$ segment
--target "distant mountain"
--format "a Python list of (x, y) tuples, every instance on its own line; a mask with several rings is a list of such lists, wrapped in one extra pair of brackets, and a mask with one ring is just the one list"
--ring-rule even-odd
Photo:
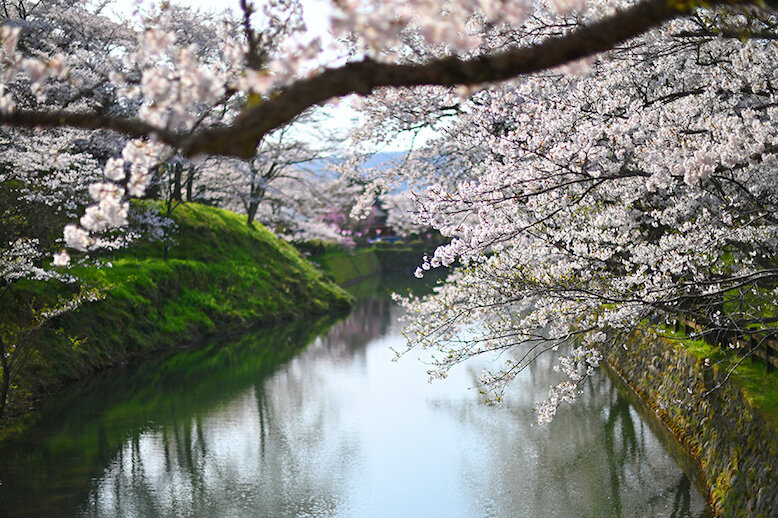
[[(388, 168), (391, 164), (404, 160), (408, 152), (406, 151), (393, 151), (391, 152), (382, 152), (376, 153), (369, 157), (362, 166), (362, 170)], [(317, 159), (301, 164), (301, 168), (311, 171), (318, 175), (324, 176), (328, 176), (332, 175), (328, 168), (333, 164), (339, 162), (343, 158), (336, 156), (331, 156)]]
[(407, 151), (394, 151), (390, 152), (380, 152), (373, 155), (366, 161), (363, 167), (366, 168), (381, 168), (381, 166), (387, 166), (394, 162), (398, 162), (404, 160), (409, 152)]

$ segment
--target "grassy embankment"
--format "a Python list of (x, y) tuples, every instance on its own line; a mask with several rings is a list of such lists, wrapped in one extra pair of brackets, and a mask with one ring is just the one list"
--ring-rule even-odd
[(674, 331), (668, 327), (662, 326), (662, 335), (670, 339), (677, 346), (693, 356), (701, 365), (707, 362), (715, 373), (723, 373), (728, 375), (728, 381), (739, 387), (751, 406), (762, 415), (771, 424), (778, 429), (778, 370), (769, 372), (763, 362), (739, 355), (715, 345), (712, 345), (701, 339), (690, 337), (682, 331)]
[(425, 253), (431, 255), (435, 248), (435, 244), (418, 241), (407, 244), (403, 243), (378, 243), (370, 247), (349, 251), (333, 245), (327, 245), (321, 246), (311, 254), (311, 260), (322, 268), (338, 285), (348, 286), (369, 278), (396, 275), (401, 276), (406, 275), (411, 279), (415, 269), (422, 263), (422, 259)]
[[(778, 373), (768, 363), (770, 359), (759, 353), (764, 352), (764, 347), (760, 347), (748, 354), (749, 346), (748, 336), (730, 337), (729, 341), (739, 341), (741, 349), (747, 354), (740, 354), (726, 344), (712, 344), (688, 334), (681, 329), (675, 330), (664, 328), (664, 334), (697, 359), (698, 362), (708, 362), (714, 371), (728, 374), (730, 380), (738, 386), (751, 406), (763, 415), (769, 423), (778, 428)], [(765, 325), (776, 326), (770, 320), (775, 316), (777, 308), (773, 305), (771, 293), (776, 287), (755, 286), (752, 293), (743, 293), (737, 288), (724, 293), (724, 302), (721, 309), (724, 314), (737, 314), (742, 311), (741, 305), (745, 302), (752, 312), (765, 319), (765, 323), (753, 323), (745, 327), (757, 329)], [(727, 268), (735, 261), (730, 254), (725, 254), (721, 261), (722, 267)], [(697, 331), (701, 331), (702, 327), (695, 327)]]
[[(676, 329), (663, 325), (659, 326), (659, 334), (671, 340), (673, 344), (691, 354), (701, 365), (708, 364), (715, 374), (722, 373), (740, 389), (751, 406), (766, 418), (773, 426), (778, 427), (778, 373), (756, 358), (756, 354), (745, 356), (726, 344), (714, 344), (690, 334), (691, 331), (703, 331), (702, 327), (690, 322), (692, 328), (684, 330), (683, 325)], [(775, 315), (776, 309), (769, 301), (771, 297), (758, 297), (759, 292), (771, 292), (773, 288), (756, 287), (757, 293), (744, 295), (735, 290), (726, 293), (723, 297), (727, 300), (722, 307), (724, 314), (735, 314), (740, 310), (741, 296), (745, 296), (748, 305), (756, 313), (770, 322), (770, 318)], [(733, 262), (732, 256), (726, 255), (721, 262), (725, 266)], [(737, 340), (748, 342), (747, 337), (731, 337), (727, 340)], [(741, 346), (746, 352), (750, 346), (744, 342)], [(758, 327), (763, 324), (754, 323), (747, 327)]]
[[(210, 334), (291, 320), (306, 315), (318, 314), (349, 308), (352, 298), (326, 278), (291, 246), (278, 239), (262, 226), (246, 227), (243, 216), (225, 211), (188, 203), (178, 208), (173, 216), (178, 226), (167, 260), (162, 260), (162, 246), (155, 243), (132, 248), (100, 259), (113, 265), (109, 268), (74, 267), (71, 273), (88, 285), (100, 287), (106, 296), (103, 300), (87, 303), (75, 311), (62, 315), (51, 322), (47, 329), (34, 336), (31, 356), (16, 381), (9, 407), (17, 413), (24, 412), (31, 398), (66, 380), (78, 378), (94, 370), (122, 363), (158, 350), (195, 343)], [(22, 309), (30, 302), (52, 304), (68, 291), (59, 283), (22, 282), (0, 302), (0, 313), (5, 318), (24, 318)]]

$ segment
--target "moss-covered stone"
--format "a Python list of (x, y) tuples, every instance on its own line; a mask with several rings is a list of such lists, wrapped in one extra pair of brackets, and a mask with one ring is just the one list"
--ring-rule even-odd
[(727, 369), (705, 363), (699, 356), (668, 339), (635, 331), (624, 348), (613, 348), (607, 355), (608, 363), (617, 371), (663, 420), (697, 461), (705, 480), (714, 512), (719, 516), (736, 517), (773, 517), (778, 516), (778, 447), (778, 432), (771, 414), (753, 405), (747, 390), (733, 379)]

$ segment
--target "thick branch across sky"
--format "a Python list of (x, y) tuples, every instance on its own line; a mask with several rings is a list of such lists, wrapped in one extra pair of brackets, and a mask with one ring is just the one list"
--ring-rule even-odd
[[(536, 45), (464, 60), (453, 57), (413, 65), (383, 64), (367, 59), (324, 71), (319, 75), (295, 82), (276, 93), (272, 98), (246, 110), (228, 127), (202, 128), (191, 134), (176, 133), (156, 128), (138, 120), (106, 117), (102, 114), (22, 111), (0, 114), (0, 123), (29, 127), (50, 127), (65, 126), (88, 129), (106, 128), (134, 137), (151, 136), (182, 151), (184, 155), (215, 154), (247, 158), (253, 156), (259, 140), (271, 131), (288, 123), (307, 109), (332, 99), (352, 94), (369, 95), (375, 88), (432, 85), (450, 86), (478, 84), (504, 80), (548, 69), (604, 52), (671, 19), (689, 14), (696, 2), (681, 0), (646, 0), (629, 8), (561, 36), (551, 37)], [(751, 2), (714, 0), (707, 5), (749, 5)], [(773, 8), (778, 0), (768, 0), (767, 4)]]

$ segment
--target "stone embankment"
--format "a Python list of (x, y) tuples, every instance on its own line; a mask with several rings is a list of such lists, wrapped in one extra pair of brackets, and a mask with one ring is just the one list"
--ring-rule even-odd
[(713, 508), (717, 516), (736, 517), (778, 517), (778, 426), (751, 405), (741, 388), (729, 377), (727, 371), (694, 356), (667, 339), (635, 332), (623, 347), (614, 348), (607, 356), (608, 363), (638, 394), (666, 424), (697, 462)]

